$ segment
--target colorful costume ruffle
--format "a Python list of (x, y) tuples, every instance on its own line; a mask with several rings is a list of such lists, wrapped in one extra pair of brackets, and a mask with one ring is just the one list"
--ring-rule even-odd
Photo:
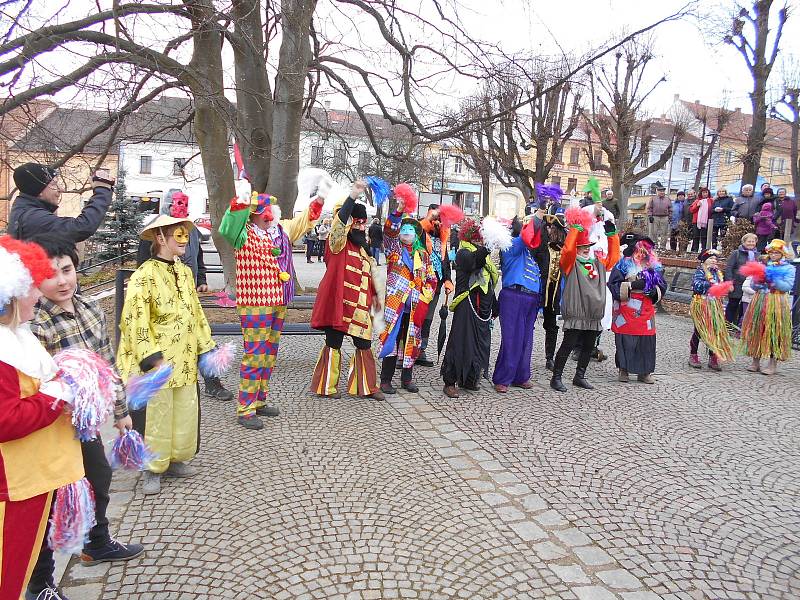
[(690, 305), (690, 314), (696, 329), (703, 343), (717, 356), (720, 361), (727, 362), (733, 360), (733, 351), (728, 330), (726, 324), (723, 306), (719, 298), (706, 295), (694, 295)]

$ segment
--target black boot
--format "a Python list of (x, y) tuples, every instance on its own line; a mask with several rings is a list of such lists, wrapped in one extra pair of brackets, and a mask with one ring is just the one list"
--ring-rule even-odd
[(564, 385), (562, 381), (562, 372), (554, 372), (550, 382), (550, 387), (555, 390), (563, 393), (567, 391), (567, 389)]
[(213, 398), (222, 401), (228, 401), (233, 399), (233, 394), (222, 385), (221, 380), (217, 377), (204, 377), (206, 394)]
[(555, 364), (552, 356), (547, 356), (546, 358), (546, 362), (545, 366), (547, 370), (552, 371), (554, 370)]
[(577, 367), (576, 370), (575, 375), (572, 382), (574, 386), (590, 390), (595, 389), (585, 378), (586, 371), (586, 367)]
[(555, 366), (554, 358), (556, 350), (558, 334), (558, 327), (554, 330), (546, 330), (545, 335), (545, 344), (546, 366), (547, 370), (553, 371)]
[(403, 368), (401, 371), (401, 387), (407, 391), (414, 393), (418, 393), (419, 389), (417, 385), (413, 382), (412, 377), (412, 368)]
[(422, 340), (420, 353), (417, 358), (414, 364), (424, 367), (430, 367), (434, 366), (434, 362), (428, 358), (426, 354), (426, 350), (428, 343), (428, 338), (423, 338)]
[(381, 369), (380, 382), (380, 389), (386, 394), (396, 394), (397, 390), (392, 385), (392, 381), (396, 366), (397, 356), (390, 356), (383, 359)]

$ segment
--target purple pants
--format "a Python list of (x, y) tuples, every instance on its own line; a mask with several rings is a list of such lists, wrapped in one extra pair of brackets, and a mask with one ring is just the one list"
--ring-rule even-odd
[(501, 344), (493, 375), (493, 384), (498, 385), (522, 384), (530, 380), (531, 374), (530, 364), (534, 335), (534, 328), (540, 303), (539, 293), (532, 294), (511, 288), (503, 288), (499, 295), (499, 315), (501, 330)]

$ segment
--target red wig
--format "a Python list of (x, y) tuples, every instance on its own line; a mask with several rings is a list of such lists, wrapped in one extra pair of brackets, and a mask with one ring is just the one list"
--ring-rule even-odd
[(8, 252), (19, 256), (24, 266), (30, 273), (34, 286), (38, 286), (46, 279), (50, 278), (54, 275), (54, 271), (51, 265), (50, 260), (44, 250), (38, 245), (34, 243), (17, 240), (8, 235), (0, 237), (0, 245)]

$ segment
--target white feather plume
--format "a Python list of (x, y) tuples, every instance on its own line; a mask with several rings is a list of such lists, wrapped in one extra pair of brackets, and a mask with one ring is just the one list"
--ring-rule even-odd
[(482, 220), (481, 229), (481, 233), (486, 247), (490, 250), (498, 249), (502, 251), (508, 250), (512, 245), (512, 237), (509, 228), (501, 224), (491, 217), (486, 217)]
[(0, 246), (0, 272), (4, 273), (0, 281), (0, 310), (4, 308), (13, 298), (18, 298), (26, 296), (33, 285), (33, 281), (30, 273), (16, 253), (11, 253)]

